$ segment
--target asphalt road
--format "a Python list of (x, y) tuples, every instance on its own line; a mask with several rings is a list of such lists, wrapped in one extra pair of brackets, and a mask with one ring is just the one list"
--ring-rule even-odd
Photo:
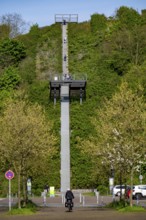
[[(35, 198), (33, 199), (35, 203), (39, 205), (38, 211), (33, 215), (21, 216), (20, 215), (14, 216), (10, 216), (6, 213), (8, 213), (8, 199), (1, 200), (0, 203), (0, 220), (10, 220), (8, 219), (15, 220), (88, 220), (138, 220), (138, 219), (142, 220), (146, 220), (146, 212), (138, 213), (121, 213), (117, 211), (110, 209), (105, 208), (103, 204), (103, 206), (97, 205), (97, 199), (93, 197), (89, 197), (85, 198), (85, 203), (84, 207), (83, 204), (79, 204), (79, 198), (76, 198), (75, 203), (75, 205), (72, 212), (68, 212), (67, 210), (61, 202), (62, 201), (60, 197), (51, 198), (47, 198), (47, 204), (45, 205), (43, 204), (43, 200), (40, 196), (39, 198)], [(111, 199), (111, 197), (103, 197), (105, 198), (100, 198), (99, 202), (105, 202), (109, 203)], [(145, 200), (140, 201), (146, 204)]]
[(19, 215), (15, 216), (8, 216), (4, 210), (0, 210), (0, 220), (10, 220), (8, 219), (14, 220), (12, 219), (19, 220), (88, 220), (86, 219), (91, 220), (138, 220), (138, 219), (142, 220), (146, 220), (146, 212), (144, 213), (120, 213), (117, 211), (112, 210), (104, 208), (74, 208), (72, 212), (68, 212), (65, 208), (61, 207), (55, 208), (57, 207), (42, 207), (36, 214), (32, 215), (23, 216)]

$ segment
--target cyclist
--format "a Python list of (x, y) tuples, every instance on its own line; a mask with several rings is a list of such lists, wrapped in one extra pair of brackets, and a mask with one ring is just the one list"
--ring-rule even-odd
[(65, 195), (66, 200), (65, 207), (69, 200), (71, 201), (73, 207), (73, 203), (72, 199), (74, 199), (74, 195), (72, 191), (68, 188)]

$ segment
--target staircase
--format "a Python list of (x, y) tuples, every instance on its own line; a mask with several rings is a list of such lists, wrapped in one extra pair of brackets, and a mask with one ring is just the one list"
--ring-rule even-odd
[[(61, 99), (61, 192), (65, 193), (68, 188), (70, 188), (70, 130), (69, 103), (69, 84), (65, 83), (67, 84), (61, 85), (61, 95), (60, 93)], [(69, 77), (68, 72), (68, 48), (67, 33), (67, 29), (68, 25), (67, 24), (63, 25), (62, 23), (62, 55), (63, 61), (62, 59), (63, 65), (63, 80), (65, 80)]]

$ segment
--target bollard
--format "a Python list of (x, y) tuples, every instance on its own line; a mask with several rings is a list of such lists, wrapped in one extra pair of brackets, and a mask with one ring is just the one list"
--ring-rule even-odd
[(42, 191), (43, 203), (46, 207), (46, 192), (44, 191), (43, 193)]
[(98, 205), (99, 203), (99, 192), (96, 192), (97, 202)]
[(115, 202), (115, 195), (113, 190), (112, 195), (112, 202)]
[(139, 204), (139, 200), (137, 195), (137, 199), (136, 202), (138, 206)]
[(85, 204), (85, 196), (83, 196), (83, 207)]
[(80, 203), (82, 203), (82, 194), (80, 192)]
[(103, 205), (103, 195), (101, 198), (101, 202)]
[(13, 202), (14, 198), (13, 200), (14, 196), (12, 193), (11, 198), (11, 202)]
[(66, 203), (65, 202), (65, 197), (63, 193), (62, 195), (62, 204)]

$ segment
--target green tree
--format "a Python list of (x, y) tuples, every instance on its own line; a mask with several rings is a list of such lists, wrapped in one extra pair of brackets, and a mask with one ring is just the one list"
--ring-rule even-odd
[(146, 35), (145, 28), (146, 30), (146, 25), (142, 25), (144, 26), (140, 26), (133, 28), (132, 33), (132, 34), (131, 51), (129, 47), (129, 50), (131, 54), (131, 59), (132, 63), (136, 65), (140, 65), (145, 61), (146, 57)]
[(91, 30), (93, 33), (97, 33), (97, 31), (99, 32), (103, 30), (107, 27), (107, 19), (105, 15), (103, 14), (94, 14), (91, 16), (91, 20), (90, 22), (91, 26)]
[(144, 61), (146, 57), (145, 52), (146, 43), (146, 39), (145, 26), (136, 26), (138, 27), (134, 27), (131, 31), (125, 28), (121, 30), (112, 33), (112, 34), (109, 38), (105, 40), (102, 46), (104, 54), (106, 61), (110, 67), (112, 69), (120, 75), (125, 75), (125, 74), (131, 65), (141, 65)]
[[(29, 174), (30, 176), (29, 170), (39, 166), (39, 161), (43, 161), (49, 154), (53, 153), (53, 146), (56, 140), (56, 139), (51, 132), (52, 126), (51, 122), (47, 122), (44, 113), (42, 109), (39, 105), (31, 105), (24, 101), (15, 100), (11, 100), (7, 102), (7, 107), (3, 113), (0, 117), (0, 152), (1, 162), (4, 164), (9, 164), (9, 167), (14, 170), (18, 178), (18, 207), (21, 208), (21, 176), (23, 176), (24, 186), (26, 186), (26, 181)], [(26, 199), (26, 192), (24, 192), (25, 196)]]
[(0, 25), (0, 40), (2, 40), (9, 37), (9, 34), (10, 30), (9, 26), (8, 26), (4, 24), (2, 25)]
[(21, 81), (21, 78), (19, 74), (18, 69), (13, 67), (8, 67), (10, 68), (5, 69), (3, 74), (0, 78), (0, 90), (7, 90), (7, 91), (12, 89), (16, 89), (19, 85)]
[[(97, 116), (94, 120), (94, 124), (96, 128), (97, 136), (97, 141), (96, 139), (92, 142), (87, 142), (86, 146), (88, 146), (90, 153), (91, 151), (94, 155), (98, 155), (101, 159), (102, 163), (106, 163), (109, 168), (114, 168), (118, 173), (119, 171), (120, 178), (125, 177), (126, 181), (126, 175), (130, 175), (131, 181), (131, 188), (133, 185), (133, 179), (134, 173), (136, 169), (140, 162), (145, 160), (145, 150), (146, 122), (146, 116), (145, 112), (146, 106), (141, 95), (140, 89), (137, 93), (129, 89), (127, 83), (123, 82), (120, 87), (118, 92), (113, 96), (111, 100), (107, 100), (102, 108), (97, 111)], [(132, 196), (131, 198), (131, 206), (132, 204)]]
[(9, 14), (2, 15), (0, 18), (0, 23), (3, 25), (7, 25), (9, 28), (9, 37), (12, 38), (13, 38), (19, 35), (24, 33), (26, 30), (28, 26), (28, 25), (23, 19), (21, 15), (16, 13), (10, 14), (12, 13), (7, 13)]
[(13, 65), (17, 66), (20, 61), (26, 57), (26, 53), (25, 48), (22, 42), (21, 42), (17, 40), (10, 39), (6, 39), (0, 42), (0, 66), (3, 68)]
[(30, 27), (30, 29), (29, 34), (36, 37), (37, 38), (35, 39), (40, 38), (41, 34), (40, 36), (40, 29), (38, 25), (39, 24), (36, 24)]
[[(131, 181), (131, 188), (133, 185), (133, 178), (135, 170), (137, 166), (140, 162), (144, 160), (145, 152), (145, 140), (146, 126), (145, 121), (146, 117), (145, 112), (145, 104), (141, 95), (135, 93), (131, 91), (128, 86), (125, 82), (120, 85), (119, 92), (113, 96), (112, 100), (106, 102), (103, 109), (99, 111), (99, 121), (97, 130), (100, 136), (101, 146), (100, 150), (106, 158), (115, 168), (119, 170), (121, 175), (125, 169), (127, 173), (130, 173)], [(131, 206), (132, 204), (132, 198), (131, 200)]]
[(128, 29), (133, 29), (133, 28), (141, 23), (141, 17), (139, 13), (135, 10), (133, 8), (129, 8), (125, 6), (123, 6), (119, 8), (116, 12), (115, 18), (119, 20), (120, 21), (119, 25), (120, 23), (121, 28), (124, 27), (126, 27)]

